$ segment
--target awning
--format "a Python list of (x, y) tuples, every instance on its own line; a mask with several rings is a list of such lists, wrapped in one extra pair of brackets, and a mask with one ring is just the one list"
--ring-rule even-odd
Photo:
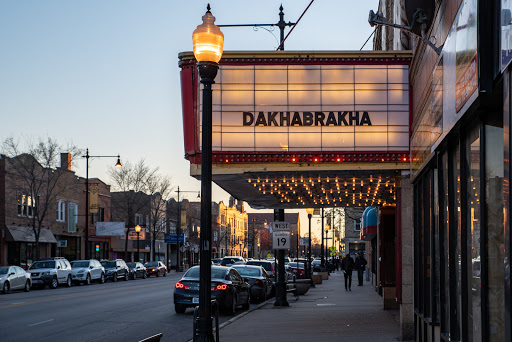
[(369, 241), (377, 236), (377, 207), (369, 207), (364, 210), (362, 218), (362, 227), (360, 235), (362, 240)]
[[(17, 226), (6, 226), (6, 241), (29, 242), (36, 242), (34, 233), (33, 229), (29, 227)], [(40, 232), (39, 241), (41, 243), (57, 243), (56, 239), (52, 232), (48, 229), (42, 228)]]

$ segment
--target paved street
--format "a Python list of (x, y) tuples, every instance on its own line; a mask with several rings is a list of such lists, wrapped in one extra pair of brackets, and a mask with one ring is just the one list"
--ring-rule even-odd
[[(48, 289), (36, 289), (29, 292), (15, 291), (6, 295), (0, 294), (0, 329), (2, 342), (14, 341), (137, 341), (160, 332), (164, 334), (166, 340), (179, 342), (189, 340), (192, 335), (192, 327), (193, 309), (188, 309), (185, 314), (175, 314), (172, 300), (172, 291), (175, 283), (182, 275), (172, 272), (166, 277), (119, 281), (117, 283), (93, 284), (89, 286), (74, 286), (70, 288), (60, 287), (54, 290)], [(221, 315), (220, 322), (228, 321), (232, 316)], [(237, 314), (245, 312), (239, 308)]]

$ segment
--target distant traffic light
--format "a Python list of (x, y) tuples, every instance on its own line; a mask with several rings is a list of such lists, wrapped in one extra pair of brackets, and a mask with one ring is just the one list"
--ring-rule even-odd
[(100, 245), (98, 244), (96, 244), (95, 247), (96, 252), (99, 252), (100, 250)]

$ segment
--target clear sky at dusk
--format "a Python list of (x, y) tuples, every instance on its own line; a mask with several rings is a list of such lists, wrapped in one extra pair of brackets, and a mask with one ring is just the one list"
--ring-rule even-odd
[[(91, 155), (121, 155), (122, 160), (135, 162), (142, 158), (151, 166), (172, 177), (174, 185), (184, 190), (199, 190), (201, 183), (189, 176), (189, 163), (184, 159), (178, 60), (178, 52), (192, 50), (192, 31), (199, 25), (206, 10), (207, 1), (155, 0), (151, 1), (115, 0), (0, 1), (0, 136), (2, 140), (10, 136), (36, 139), (47, 136), (58, 139), (61, 143), (71, 142), (82, 148), (89, 148)], [(373, 30), (367, 22), (369, 9), (377, 10), (378, 0), (316, 0), (285, 43), (286, 50), (359, 50)], [(276, 1), (270, 0), (248, 1), (219, 0), (210, 2), (217, 24), (240, 24), (277, 23), (280, 3), (284, 6), (285, 20), (296, 22), (311, 0)], [(274, 50), (278, 47), (279, 29), (274, 30), (275, 38), (263, 28), (256, 32), (251, 28), (222, 28), (225, 38), (224, 50)], [(90, 164), (90, 177), (99, 177), (108, 182), (107, 167), (116, 160), (97, 159)], [(227, 202), (229, 195), (214, 185), (213, 200)], [(73, 165), (74, 170), (83, 177), (85, 173), (85, 160)], [(372, 49), (371, 40), (364, 49)], [(307, 222), (302, 219), (302, 228), (307, 227)]]

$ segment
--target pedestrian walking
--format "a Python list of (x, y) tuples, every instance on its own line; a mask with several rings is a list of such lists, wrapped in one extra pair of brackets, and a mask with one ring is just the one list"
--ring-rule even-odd
[(367, 262), (364, 258), (361, 253), (357, 253), (356, 259), (355, 261), (355, 265), (354, 267), (356, 271), (357, 269), (358, 279), (358, 286), (363, 286), (363, 276)]
[(342, 259), (341, 264), (341, 268), (344, 273), (345, 287), (346, 291), (351, 291), (352, 273), (355, 264), (353, 259), (350, 256), (348, 252), (345, 257)]

